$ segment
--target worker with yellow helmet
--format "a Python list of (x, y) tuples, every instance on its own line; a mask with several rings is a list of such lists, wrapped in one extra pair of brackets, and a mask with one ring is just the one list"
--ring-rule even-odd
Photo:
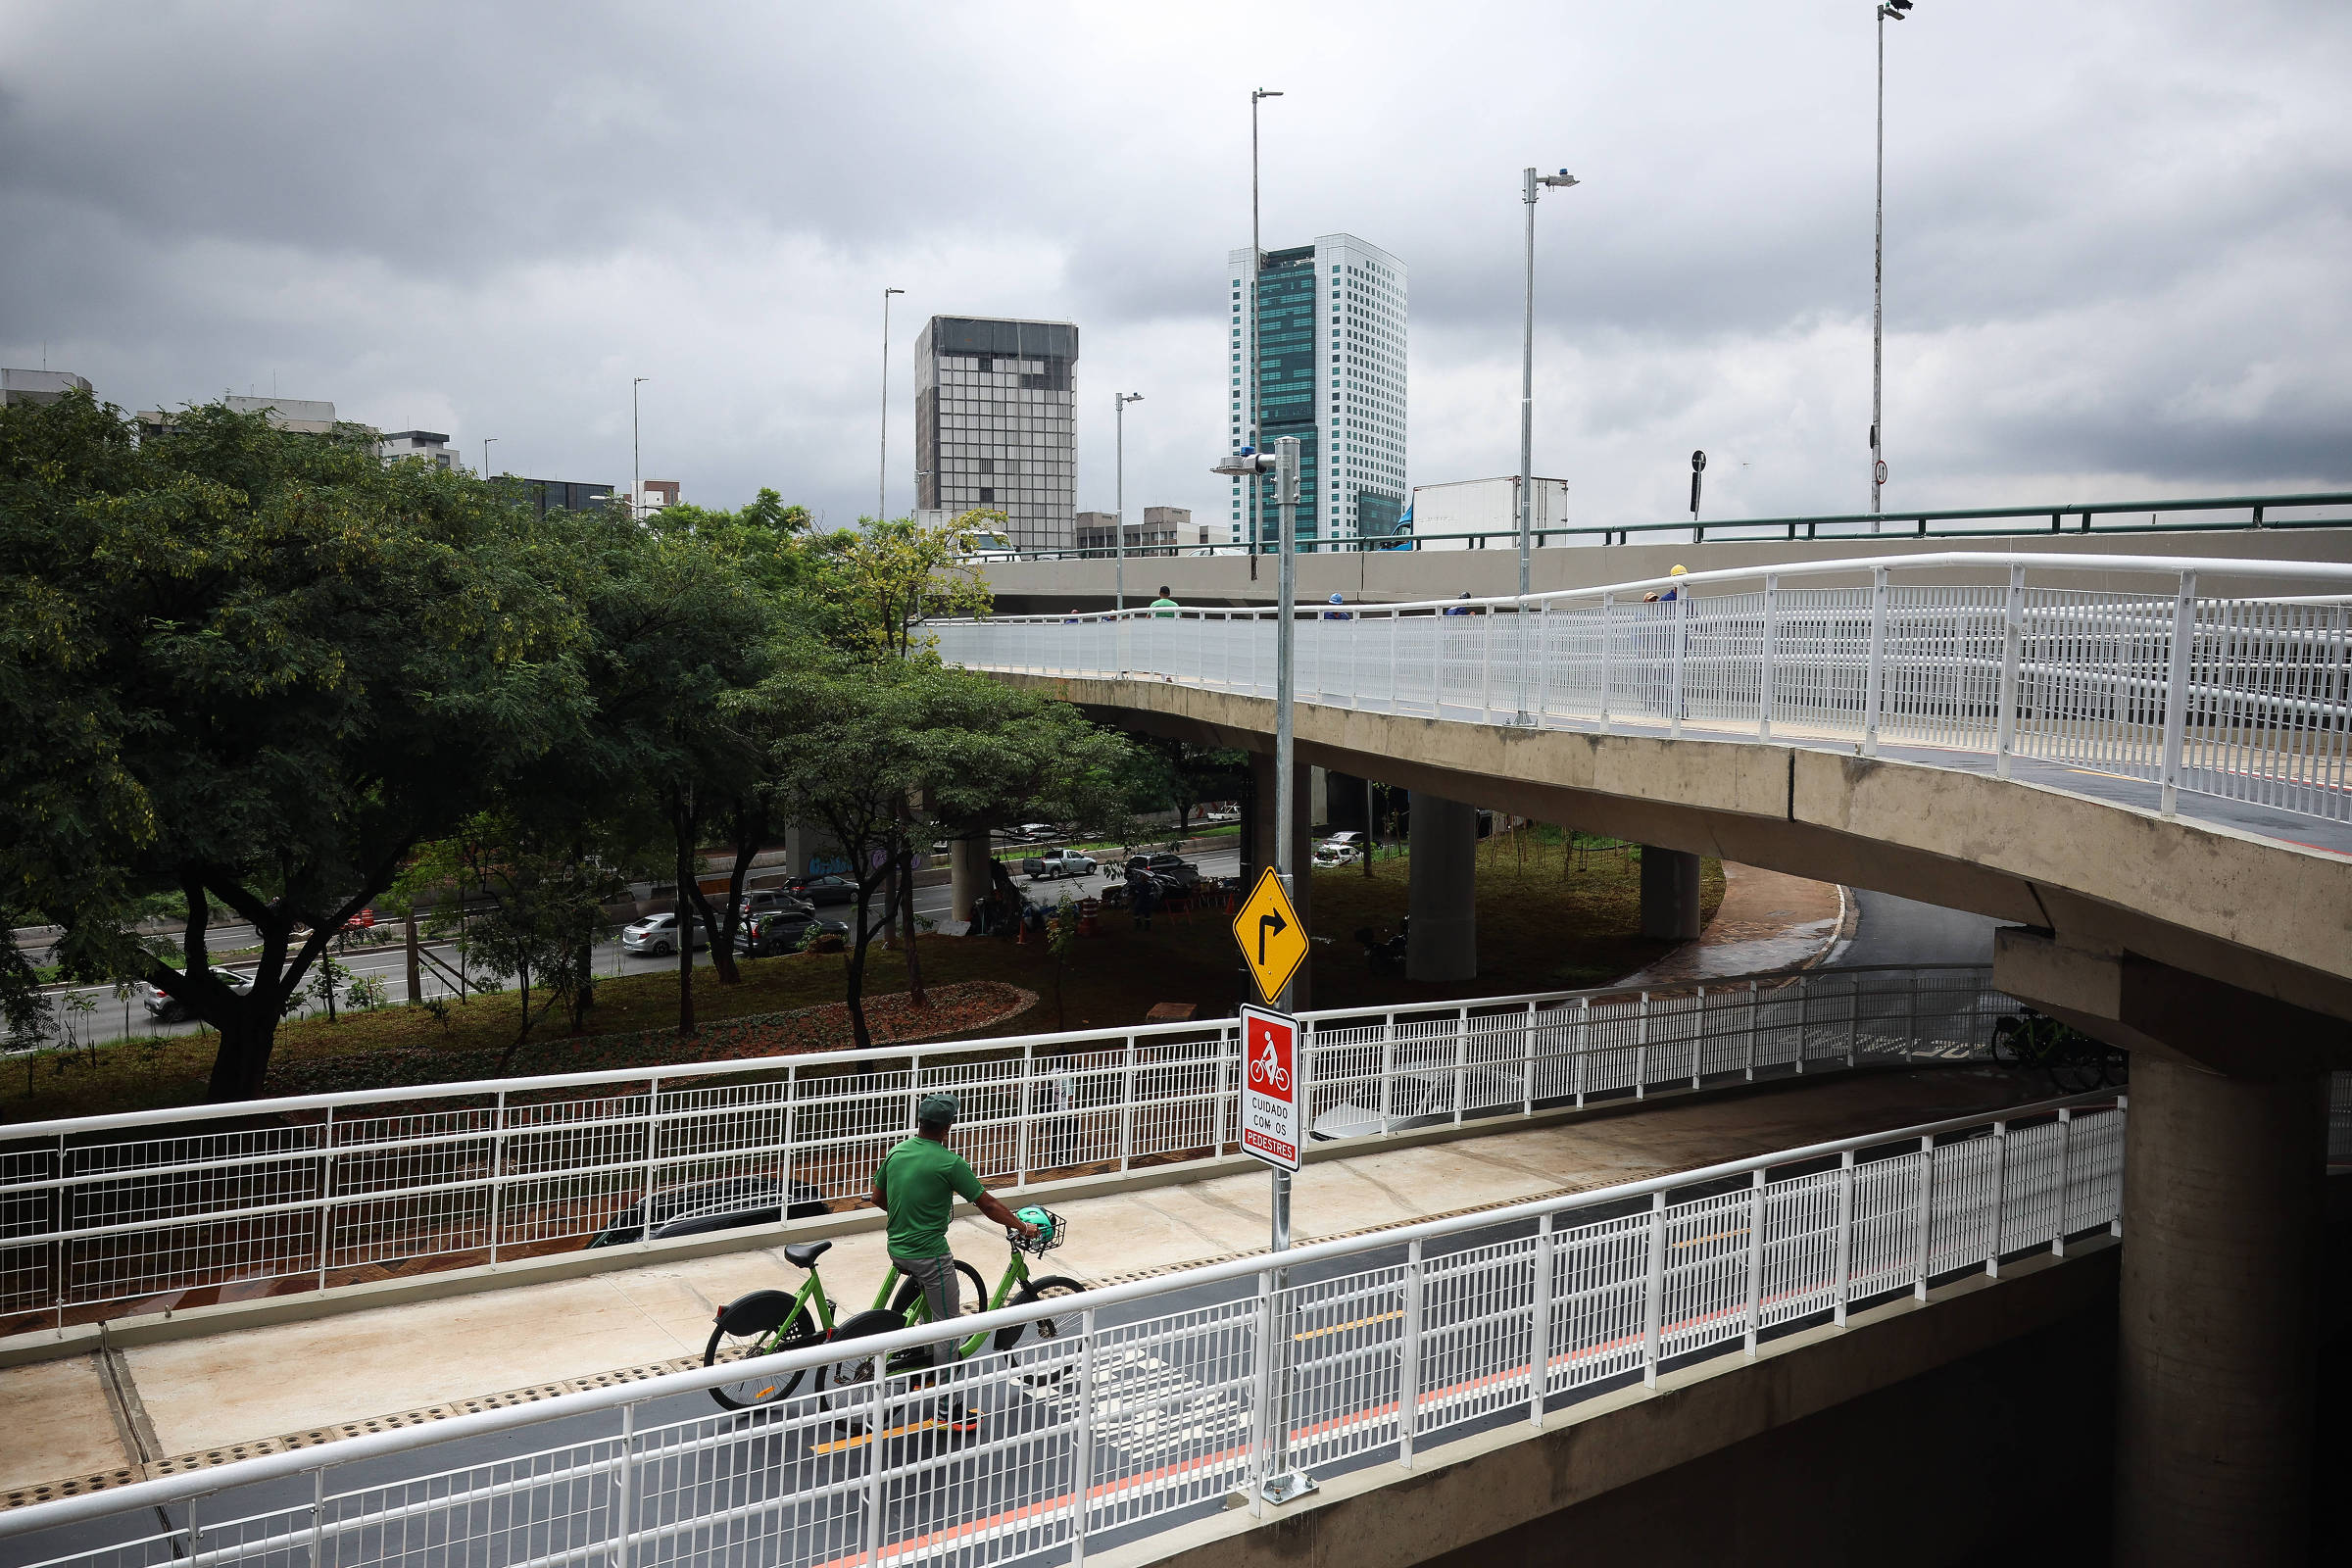
[[(1662, 593), (1653, 592), (1644, 596), (1644, 602), (1674, 601), (1679, 597), (1680, 583), (1671, 586)], [(1676, 577), (1687, 575), (1687, 566), (1677, 564), (1671, 569), (1669, 576)]]

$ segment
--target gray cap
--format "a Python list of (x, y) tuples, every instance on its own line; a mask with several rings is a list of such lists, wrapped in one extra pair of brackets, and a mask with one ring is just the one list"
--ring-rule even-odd
[(916, 1117), (918, 1123), (936, 1123), (953, 1125), (960, 1116), (960, 1103), (952, 1094), (933, 1094), (924, 1097), (918, 1103)]

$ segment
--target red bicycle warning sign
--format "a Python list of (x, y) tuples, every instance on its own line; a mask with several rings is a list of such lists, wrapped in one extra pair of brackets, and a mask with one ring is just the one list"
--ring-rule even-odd
[(1245, 1004), (1242, 1008), (1244, 1077), (1240, 1140), (1244, 1152), (1271, 1165), (1294, 1172), (1300, 1167), (1301, 1129), (1299, 1107), (1302, 1102), (1298, 1022), (1289, 1016)]

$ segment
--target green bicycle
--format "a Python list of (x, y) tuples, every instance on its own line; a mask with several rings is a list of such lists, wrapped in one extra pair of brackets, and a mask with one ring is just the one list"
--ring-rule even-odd
[[(836, 1303), (822, 1283), (817, 1264), (832, 1241), (788, 1244), (784, 1256), (808, 1275), (797, 1292), (766, 1290), (743, 1296), (719, 1310), (705, 1351), (705, 1366), (776, 1354), (828, 1343), (842, 1344), (932, 1321), (919, 1283), (890, 1269), (869, 1309), (837, 1321)], [(992, 1294), (974, 1268), (958, 1259), (954, 1266), (963, 1285), (958, 1305), (964, 1315), (1078, 1295), (1086, 1287), (1063, 1276), (1032, 1276), (1024, 1257), (1057, 1248), (1067, 1236), (1066, 1220), (1047, 1209), (1032, 1207), (1019, 1210), (1019, 1217), (1041, 1229), (1034, 1241), (1008, 1229), (1009, 1258)], [(993, 1340), (995, 1349), (1005, 1352), (1026, 1344), (1049, 1344), (1078, 1334), (1081, 1314), (1068, 1312), (963, 1339), (956, 1349), (959, 1359), (979, 1353)], [(739, 1411), (786, 1397), (800, 1389), (804, 1372), (762, 1375), (712, 1387), (710, 1396), (723, 1408)], [(816, 1366), (814, 1388), (820, 1392), (842, 1391), (872, 1382), (875, 1356), (851, 1349), (841, 1359)], [(892, 1374), (928, 1368), (930, 1351), (919, 1348), (893, 1354), (888, 1369)]]
[(2127, 1054), (2029, 1007), (2018, 1014), (2001, 1018), (1994, 1026), (1990, 1047), (1996, 1063), (2041, 1071), (2060, 1094), (2081, 1094), (2127, 1082), (2130, 1067)]

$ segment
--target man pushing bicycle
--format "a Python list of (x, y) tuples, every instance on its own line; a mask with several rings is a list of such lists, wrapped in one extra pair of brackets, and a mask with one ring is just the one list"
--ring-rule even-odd
[[(1020, 1217), (984, 1189), (969, 1162), (947, 1147), (947, 1138), (960, 1114), (960, 1103), (953, 1094), (932, 1094), (918, 1103), (916, 1133), (894, 1147), (874, 1173), (870, 1201), (888, 1213), (887, 1250), (894, 1268), (920, 1285), (932, 1320), (942, 1324), (959, 1314), (955, 1264), (946, 1233), (957, 1196), (974, 1203), (987, 1218), (1025, 1238), (1036, 1239), (1041, 1228)], [(956, 1359), (957, 1339), (952, 1336), (932, 1347), (931, 1365), (942, 1368)]]

